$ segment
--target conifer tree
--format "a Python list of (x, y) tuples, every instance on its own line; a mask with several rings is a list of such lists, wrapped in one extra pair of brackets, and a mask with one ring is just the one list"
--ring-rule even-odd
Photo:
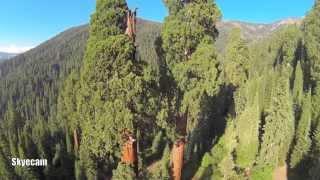
[(246, 81), (249, 75), (248, 69), (249, 69), (250, 62), (249, 51), (248, 47), (245, 41), (242, 39), (241, 34), (241, 30), (236, 28), (231, 31), (229, 35), (228, 41), (226, 46), (226, 50), (224, 59), (225, 63), (225, 74), (227, 81), (235, 87), (238, 87)]
[[(310, 149), (311, 145), (310, 133), (311, 127), (311, 92), (309, 92), (304, 98), (302, 106), (302, 111), (300, 120), (299, 120), (295, 136), (295, 141), (294, 139), (295, 144), (293, 148), (293, 150), (291, 154), (290, 164), (291, 168), (295, 168), (305, 159)], [(301, 163), (300, 165), (302, 168)]]
[(8, 142), (5, 137), (2, 133), (5, 130), (0, 127), (0, 176), (1, 178), (9, 180), (14, 179), (16, 178), (14, 170), (10, 165), (10, 162), (8, 158), (10, 157), (10, 153), (9, 146)]
[(250, 104), (250, 103), (247, 104), (245, 110), (237, 117), (236, 122), (236, 128), (238, 144), (235, 150), (236, 158), (236, 165), (244, 169), (249, 170), (253, 165), (255, 161), (256, 156), (258, 152), (259, 144), (259, 137), (260, 119), (261, 113), (260, 115), (259, 100), (259, 94), (251, 90), (250, 94), (255, 97), (254, 103)]
[(319, 37), (320, 37), (319, 33), (320, 31), (320, 4), (319, 0), (316, 0), (315, 4), (304, 20), (303, 27), (304, 34), (307, 52), (307, 56), (309, 61), (310, 61), (311, 67), (311, 75), (312, 79), (316, 84), (320, 79), (320, 55), (319, 51), (320, 43)]
[(300, 106), (303, 98), (303, 77), (303, 73), (300, 61), (299, 60), (297, 66), (296, 64), (295, 77), (293, 89), (293, 93), (294, 103)]
[[(183, 157), (183, 152), (185, 144), (184, 136), (188, 134), (189, 138), (188, 149), (194, 149), (195, 143), (195, 139), (199, 141), (203, 135), (202, 132), (207, 132), (202, 128), (210, 127), (207, 118), (210, 110), (207, 105), (210, 104), (210, 100), (217, 92), (218, 88), (217, 77), (218, 79), (217, 58), (214, 47), (214, 42), (217, 35), (216, 23), (220, 18), (220, 12), (214, 2), (205, 0), (206, 1), (187, 1), (169, 0), (165, 2), (169, 9), (170, 14), (165, 20), (161, 34), (162, 40), (162, 46), (169, 75), (173, 81), (168, 91), (171, 97), (167, 101), (159, 116), (159, 125), (163, 127), (174, 144), (172, 153), (180, 153), (171, 156), (176, 158), (173, 162), (173, 179), (180, 179), (181, 175), (182, 162), (180, 157)], [(190, 153), (187, 157), (191, 157)], [(187, 152), (192, 153), (192, 151)]]
[(316, 1), (312, 9), (308, 14), (304, 20), (303, 25), (303, 29), (307, 54), (307, 56), (310, 66), (311, 71), (312, 89), (312, 105), (313, 113), (312, 118), (315, 123), (316, 124), (320, 122), (320, 115), (319, 111), (320, 99), (320, 64), (320, 54), (319, 50), (320, 46), (320, 11), (320, 4), (319, 0), (316, 0)]
[(319, 179), (320, 177), (319, 171), (320, 169), (320, 157), (319, 159), (320, 151), (320, 124), (317, 124), (316, 128), (313, 133), (312, 136), (312, 158), (313, 156), (311, 163), (311, 167), (309, 171), (310, 177), (313, 180)]
[[(97, 177), (100, 173), (111, 173), (113, 169), (121, 158), (121, 150), (129, 140), (133, 142), (135, 139), (137, 129), (146, 129), (143, 127), (154, 127), (153, 122), (153, 117), (157, 100), (153, 95), (151, 88), (154, 84), (152, 74), (141, 62), (135, 59), (135, 52), (134, 37), (125, 34), (128, 23), (126, 21), (132, 14), (126, 11), (128, 10), (125, 0), (98, 0), (96, 10), (92, 17), (90, 24), (90, 35), (87, 46), (84, 63), (81, 73), (80, 82), (80, 87), (77, 97), (77, 111), (78, 115), (81, 119), (81, 128), (80, 159), (87, 161), (82, 163), (87, 169), (87, 175), (91, 177)], [(102, 172), (97, 167), (98, 164), (103, 164), (104, 168)]]
[(286, 70), (281, 70), (283, 71), (275, 73), (275, 84), (274, 89), (271, 95), (270, 107), (267, 111), (267, 115), (265, 119), (265, 124), (263, 128), (264, 134), (263, 132), (261, 147), (259, 155), (257, 164), (261, 167), (269, 167), (274, 168), (281, 165), (284, 165), (291, 144), (293, 139), (294, 131), (294, 120), (291, 95), (289, 89), (289, 82), (287, 73), (283, 72)]

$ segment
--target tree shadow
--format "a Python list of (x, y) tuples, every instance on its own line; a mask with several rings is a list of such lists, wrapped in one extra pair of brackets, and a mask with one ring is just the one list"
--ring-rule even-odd
[(224, 85), (220, 87), (220, 90), (216, 96), (212, 97), (208, 97), (204, 98), (201, 105), (204, 110), (202, 113), (205, 115), (194, 130), (190, 133), (187, 140), (187, 144), (185, 156), (186, 162), (184, 166), (184, 170), (183, 179), (192, 179), (198, 170), (201, 165), (202, 159), (205, 153), (210, 151), (212, 148), (218, 141), (225, 131), (227, 119), (229, 115), (235, 115), (234, 109), (234, 105), (233, 94), (235, 90), (234, 86), (228, 85)]

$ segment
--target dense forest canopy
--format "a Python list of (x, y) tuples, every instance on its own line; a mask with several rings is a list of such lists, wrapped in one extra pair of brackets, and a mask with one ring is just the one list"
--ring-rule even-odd
[[(98, 0), (89, 25), (71, 29), (35, 49), (0, 64), (0, 179), (113, 179), (117, 180), (128, 179), (218, 179), (233, 180), (307, 179), (316, 180), (320, 178), (320, 0), (316, 2), (301, 23), (281, 27), (267, 36), (253, 40), (245, 35), (242, 28), (233, 28), (228, 32), (220, 31), (222, 13), (214, 0), (164, 0), (169, 13), (162, 24), (150, 22), (135, 18), (138, 11), (129, 9), (125, 0)], [(23, 159), (48, 159), (48, 165), (44, 167), (12, 166), (10, 161), (14, 156)]]

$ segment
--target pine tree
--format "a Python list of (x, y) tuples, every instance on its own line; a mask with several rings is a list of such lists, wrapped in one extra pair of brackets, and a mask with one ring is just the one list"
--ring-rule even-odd
[(259, 144), (259, 137), (260, 119), (261, 113), (260, 115), (259, 100), (259, 93), (251, 89), (250, 94), (255, 97), (254, 103), (248, 103), (244, 111), (237, 117), (236, 122), (236, 128), (238, 144), (235, 150), (236, 158), (236, 165), (244, 169), (250, 169), (253, 165), (255, 161), (256, 156), (258, 152)]
[(317, 0), (311, 11), (308, 14), (304, 20), (303, 25), (304, 36), (306, 45), (307, 53), (307, 57), (310, 62), (311, 66), (311, 76), (313, 81), (317, 84), (320, 79), (320, 54), (318, 50), (319, 50), (320, 44), (320, 34), (319, 36), (320, 28), (320, 4), (318, 0)]
[(280, 165), (284, 165), (291, 144), (293, 139), (294, 131), (294, 119), (292, 105), (292, 101), (289, 89), (289, 84), (288, 75), (283, 72), (274, 73), (276, 77), (274, 89), (271, 95), (271, 100), (270, 107), (267, 112), (267, 115), (265, 119), (265, 124), (263, 128), (264, 134), (263, 132), (261, 147), (257, 163), (259, 167), (270, 167), (274, 168)]
[(303, 28), (306, 48), (307, 54), (307, 58), (309, 62), (311, 71), (312, 89), (312, 104), (313, 113), (312, 118), (315, 123), (316, 124), (320, 122), (319, 104), (320, 104), (320, 69), (320, 55), (319, 51), (320, 45), (320, 34), (319, 36), (320, 28), (320, 5), (319, 0), (317, 0), (311, 11), (308, 14), (304, 20), (303, 24)]
[(319, 111), (320, 99), (320, 86), (318, 86), (313, 90), (312, 101), (312, 117), (313, 125), (316, 126), (318, 125), (316, 124), (320, 124), (320, 115)]
[(311, 145), (310, 133), (311, 127), (311, 92), (309, 92), (304, 98), (302, 106), (302, 110), (301, 117), (298, 123), (298, 126), (296, 131), (295, 140), (294, 139), (295, 144), (291, 155), (290, 164), (291, 168), (296, 168), (299, 164), (302, 168), (301, 164), (306, 157), (309, 152)]
[[(78, 75), (79, 77), (79, 73), (75, 72), (72, 72), (66, 80), (64, 84), (64, 87), (58, 98), (58, 110), (57, 116), (59, 121), (57, 122), (60, 124), (56, 125), (61, 129), (64, 129), (66, 138), (66, 143), (68, 151), (68, 152), (72, 152), (77, 153), (77, 147), (79, 136), (78, 138), (78, 133), (80, 125), (79, 119), (77, 112), (77, 102), (76, 95), (80, 87)], [(72, 135), (73, 139), (72, 144), (70, 141), (70, 134)], [(75, 151), (70, 151), (73, 146)]]
[(224, 60), (225, 62), (225, 76), (227, 81), (235, 87), (239, 87), (242, 84), (247, 80), (249, 75), (248, 73), (250, 63), (249, 50), (247, 45), (245, 41), (242, 39), (241, 34), (241, 30), (236, 28), (237, 29), (234, 29), (230, 32), (226, 47)]
[(303, 73), (300, 61), (299, 60), (297, 66), (296, 64), (295, 76), (293, 89), (293, 93), (294, 103), (300, 106), (303, 98)]

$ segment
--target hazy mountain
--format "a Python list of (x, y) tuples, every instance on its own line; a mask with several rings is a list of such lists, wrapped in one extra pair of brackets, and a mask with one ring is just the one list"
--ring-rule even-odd
[(17, 55), (17, 54), (12, 53), (0, 52), (0, 61), (4, 60), (9, 59)]

